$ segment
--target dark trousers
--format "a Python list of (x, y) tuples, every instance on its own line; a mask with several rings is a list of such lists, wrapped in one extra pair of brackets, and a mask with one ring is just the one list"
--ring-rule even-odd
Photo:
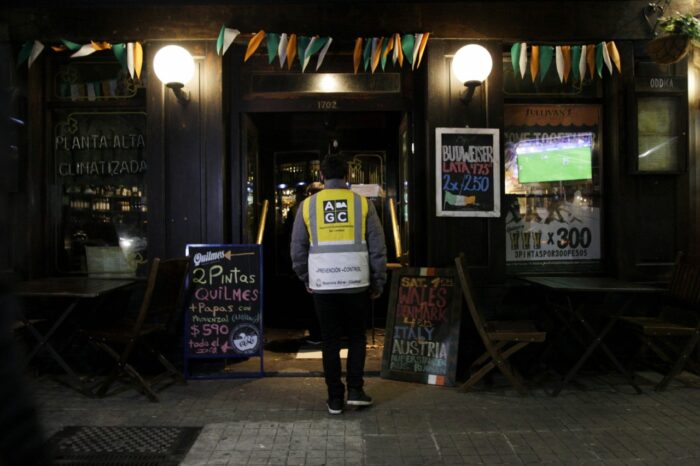
[(320, 325), (323, 343), (322, 350), (323, 366), (329, 399), (339, 398), (343, 400), (345, 393), (345, 388), (341, 380), (341, 363), (340, 352), (342, 335), (347, 334), (349, 341), (347, 363), (347, 373), (346, 380), (348, 389), (361, 389), (363, 385), (363, 378), (366, 350), (365, 318), (370, 305), (368, 292), (353, 293), (313, 294), (316, 313)]

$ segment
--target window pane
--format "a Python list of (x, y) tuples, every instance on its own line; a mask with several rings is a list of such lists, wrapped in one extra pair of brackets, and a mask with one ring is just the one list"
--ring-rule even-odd
[(638, 170), (643, 171), (674, 171), (679, 169), (678, 162), (678, 115), (679, 111), (677, 99), (670, 97), (643, 97), (638, 99)]

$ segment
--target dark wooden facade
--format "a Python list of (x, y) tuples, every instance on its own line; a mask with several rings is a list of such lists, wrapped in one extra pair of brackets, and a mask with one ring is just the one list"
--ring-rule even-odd
[[(419, 2), (335, 2), (292, 5), (271, 2), (200, 5), (180, 4), (130, 7), (128, 16), (118, 7), (88, 8), (80, 5), (3, 8), (0, 12), (4, 58), (11, 60), (23, 41), (37, 39), (50, 43), (64, 37), (73, 40), (143, 41), (146, 49), (146, 73), (159, 44), (176, 43), (187, 47), (197, 59), (196, 77), (188, 86), (192, 95), (189, 103), (183, 106), (151, 75), (147, 80), (149, 222), (149, 255), (164, 257), (182, 255), (186, 243), (214, 243), (249, 240), (243, 228), (245, 122), (251, 113), (317, 111), (316, 100), (249, 97), (240, 90), (241, 78), (265, 59), (243, 64), (241, 39), (222, 59), (215, 54), (215, 38), (222, 23), (249, 33), (260, 29), (330, 34), (350, 52), (354, 36), (374, 36), (401, 31), (432, 31), (423, 66), (408, 77), (404, 71), (402, 95), (383, 99), (365, 100), (339, 96), (339, 111), (380, 111), (411, 115), (411, 139), (416, 149), (411, 168), (411, 261), (412, 265), (450, 266), (456, 253), (465, 252), (467, 262), (481, 280), (499, 284), (506, 279), (504, 218), (435, 218), (434, 195), (435, 171), (433, 159), (436, 126), (503, 128), (503, 75), (499, 59), (512, 41), (557, 42), (615, 40), (622, 56), (623, 74), (606, 80), (602, 96), (604, 147), (604, 271), (632, 278), (659, 278), (667, 272), (678, 249), (697, 253), (700, 242), (700, 206), (698, 202), (700, 171), (695, 155), (698, 145), (698, 92), (694, 88), (678, 92), (678, 98), (688, 100), (687, 159), (682, 170), (673, 174), (633, 174), (630, 169), (635, 134), (630, 118), (634, 114), (639, 61), (644, 61), (644, 44), (652, 36), (642, 13), (647, 1)], [(49, 78), (40, 62), (28, 72), (21, 70), (2, 77), (26, 95), (27, 119), (16, 186), (0, 191), (0, 213), (4, 227), (0, 242), (0, 271), (26, 278), (55, 272), (50, 261), (46, 175), (48, 167), (45, 84)], [(449, 73), (450, 58), (464, 43), (477, 41), (486, 47), (494, 58), (495, 67), (485, 87), (474, 97), (487, 105), (464, 107), (457, 99), (462, 88)], [(698, 65), (693, 59), (658, 71), (663, 74), (698, 79)], [(692, 9), (693, 2), (674, 2), (673, 9)], [(347, 54), (347, 70), (351, 70), (351, 57)]]

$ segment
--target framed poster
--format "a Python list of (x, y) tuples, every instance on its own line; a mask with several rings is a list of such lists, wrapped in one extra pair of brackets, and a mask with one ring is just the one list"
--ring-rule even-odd
[(385, 343), (383, 352), (381, 376), (385, 378), (437, 385), (451, 386), (455, 384), (461, 308), (461, 291), (453, 268), (401, 268), (393, 272), (386, 323)]
[(461, 128), (436, 128), (436, 216), (457, 217), (500, 217), (500, 162), (499, 129)]

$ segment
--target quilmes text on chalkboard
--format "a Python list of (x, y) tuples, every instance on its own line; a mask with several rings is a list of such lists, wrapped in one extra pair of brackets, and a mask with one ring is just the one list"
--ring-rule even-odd
[(259, 255), (254, 251), (236, 250), (227, 248), (193, 253), (191, 260), (194, 266), (190, 272), (191, 299), (188, 308), (188, 337), (187, 349), (190, 354), (200, 356), (208, 355), (215, 356), (237, 355), (246, 356), (260, 353), (262, 342), (261, 298), (259, 284)]

